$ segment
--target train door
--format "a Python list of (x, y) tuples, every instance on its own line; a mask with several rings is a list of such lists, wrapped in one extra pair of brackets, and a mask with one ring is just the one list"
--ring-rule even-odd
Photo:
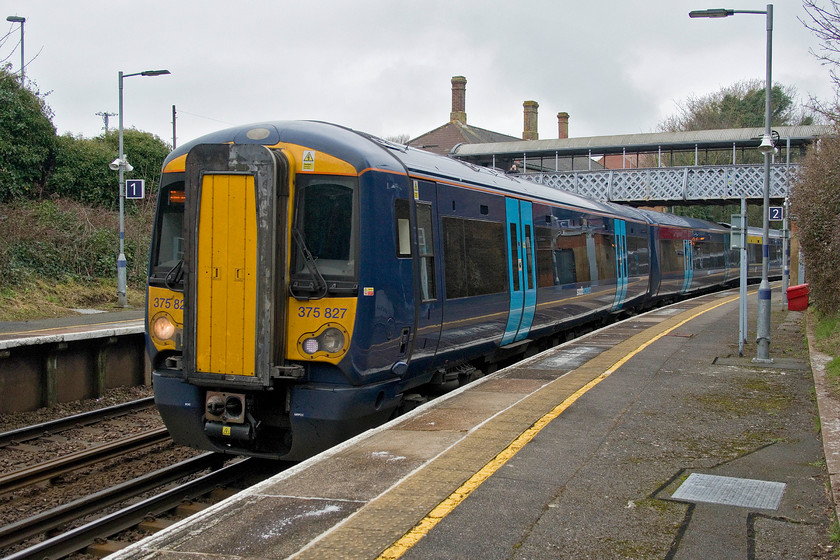
[(440, 288), (440, 268), (437, 264), (437, 257), (441, 252), (438, 247), (439, 240), (435, 234), (438, 220), (437, 201), (437, 185), (431, 181), (413, 181), (415, 205), (415, 245), (417, 249), (415, 256), (415, 284), (416, 310), (415, 341), (411, 359), (415, 361), (426, 358), (430, 359), (434, 357), (440, 338), (442, 319), (442, 296)]
[(282, 307), (284, 302), (282, 282), (285, 278), (278, 264), (286, 262), (284, 230), (288, 190), (285, 186), (285, 165), (275, 154), (261, 145), (198, 145), (189, 152), (186, 162), (186, 231), (184, 265), (186, 271), (184, 355), (186, 373), (192, 377), (237, 376), (247, 382), (268, 384), (273, 366), (279, 365), (276, 352), (283, 348), (282, 329), (276, 329), (276, 317), (283, 316), (284, 310), (259, 304), (266, 301)]
[(691, 287), (693, 279), (693, 271), (694, 267), (693, 262), (694, 257), (693, 252), (693, 243), (691, 239), (685, 239), (683, 242), (684, 268), (684, 280), (682, 289), (682, 293), (688, 292)]
[(612, 311), (616, 311), (621, 308), (627, 295), (628, 283), (628, 255), (627, 246), (626, 223), (624, 220), (614, 220), (615, 229), (614, 236), (616, 267), (616, 275), (617, 281), (615, 299), (612, 307)]
[(536, 283), (534, 263), (535, 263), (533, 235), (532, 203), (509, 198), (506, 201), (507, 229), (506, 233), (509, 259), (508, 267), (509, 271), (510, 306), (508, 321), (500, 345), (504, 345), (524, 339), (529, 332), (536, 308)]

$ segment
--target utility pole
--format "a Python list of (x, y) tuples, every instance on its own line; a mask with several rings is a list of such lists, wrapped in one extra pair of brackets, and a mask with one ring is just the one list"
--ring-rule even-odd
[(100, 116), (103, 118), (106, 135), (109, 131), (109, 117), (111, 116), (115, 116), (118, 114), (106, 112), (97, 112), (96, 115)]

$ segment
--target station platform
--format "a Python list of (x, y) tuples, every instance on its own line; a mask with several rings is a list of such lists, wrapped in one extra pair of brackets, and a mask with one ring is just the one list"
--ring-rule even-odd
[[(812, 558), (827, 555), (834, 504), (828, 488), (836, 470), (834, 453), (824, 453), (808, 349), (803, 341), (803, 313), (785, 310), (774, 288), (770, 364), (753, 364), (754, 342), (749, 357), (738, 358), (738, 291), (717, 293), (655, 310), (574, 340), (488, 376), (289, 469), (113, 555), (109, 559), (189, 558), (222, 560), (246, 558), (341, 559), (453, 559), (660, 558), (675, 559)], [(752, 292), (750, 325), (755, 326), (756, 295)], [(837, 425), (837, 411), (821, 425)]]
[(0, 350), (9, 348), (78, 340), (83, 340), (133, 334), (144, 333), (145, 312), (142, 308), (98, 313), (85, 313), (57, 318), (26, 321), (0, 321)]

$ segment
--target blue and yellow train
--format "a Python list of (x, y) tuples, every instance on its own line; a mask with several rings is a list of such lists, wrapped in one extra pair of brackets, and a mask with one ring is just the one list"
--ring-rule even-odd
[[(175, 442), (219, 452), (299, 460), (386, 420), (429, 396), (557, 343), (576, 328), (679, 297), (724, 286), (738, 277), (737, 253), (729, 249), (730, 233), (726, 226), (666, 214), (600, 203), (327, 123), (315, 122), (273, 122), (229, 129), (205, 136), (176, 150), (164, 162), (149, 268), (147, 317), (148, 349), (153, 364), (155, 400)], [(751, 236), (751, 276), (760, 276), (761, 234)], [(778, 275), (782, 261), (779, 238), (770, 239), (772, 271)]]

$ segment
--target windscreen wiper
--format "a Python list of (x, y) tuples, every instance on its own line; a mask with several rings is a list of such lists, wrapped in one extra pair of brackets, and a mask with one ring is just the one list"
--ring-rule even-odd
[(166, 287), (172, 291), (183, 292), (183, 280), (184, 276), (183, 265), (184, 261), (182, 257), (175, 266), (167, 272), (164, 278), (164, 283)]
[(317, 296), (300, 296), (295, 294), (290, 283), (289, 288), (290, 294), (298, 300), (303, 300), (320, 299), (326, 296), (328, 292), (328, 284), (318, 269), (316, 264), (315, 259), (306, 245), (302, 234), (297, 227), (292, 227), (292, 234), (303, 257), (304, 263), (315, 281), (314, 284), (322, 286), (322, 293)]

